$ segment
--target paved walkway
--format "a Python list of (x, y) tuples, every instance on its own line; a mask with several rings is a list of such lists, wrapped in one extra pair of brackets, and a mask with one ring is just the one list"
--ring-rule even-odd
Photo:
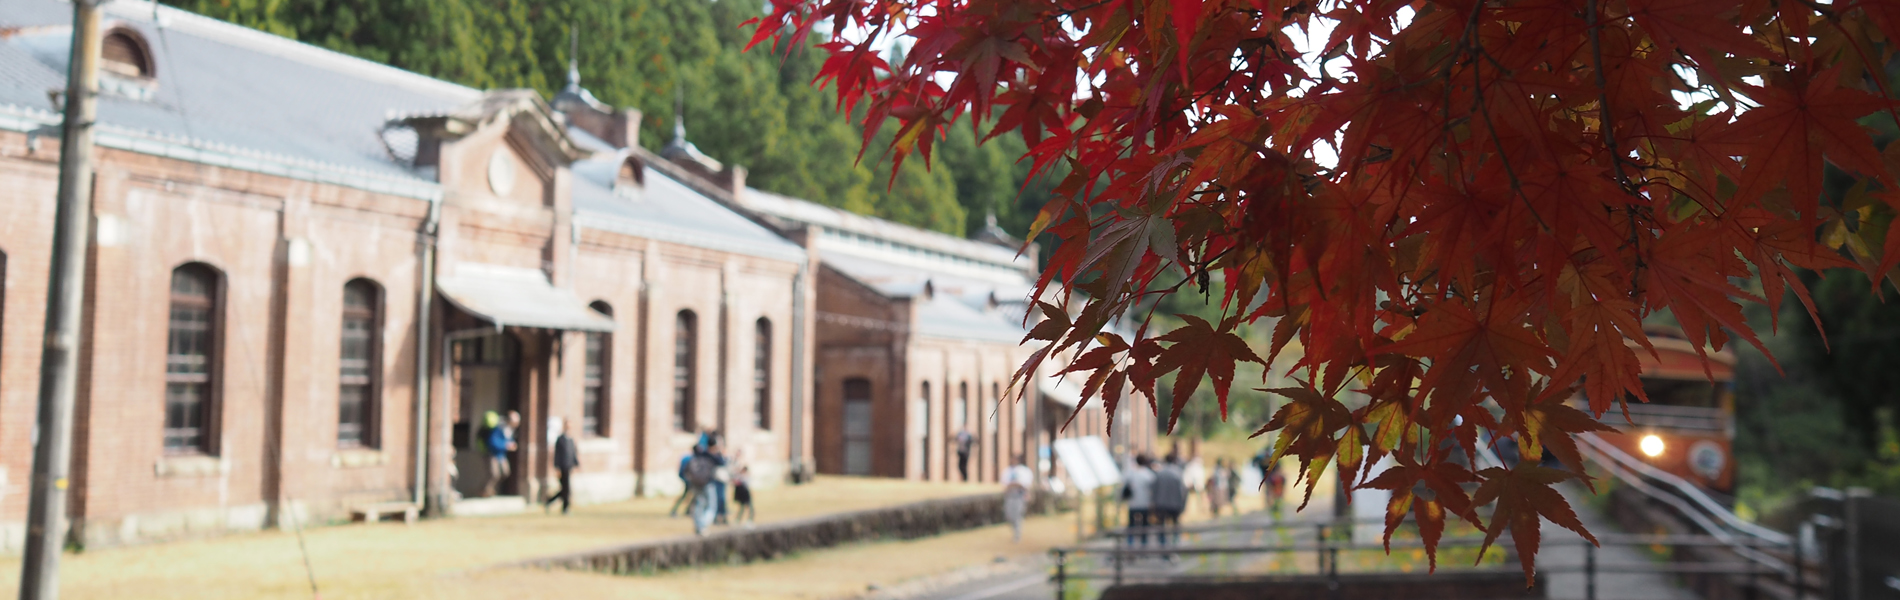
[[(1150, 559), (1123, 566), (1127, 575), (1215, 574), (1289, 572), (1314, 573), (1315, 559), (1310, 552), (1273, 556), (1257, 556), (1240, 559), (1185, 559), (1172, 563)], [(1055, 600), (1055, 586), (1049, 582), (1047, 569), (1041, 572), (998, 574), (914, 596), (910, 600)], [(1596, 583), (1596, 600), (1694, 600), (1698, 598), (1667, 575), (1599, 572)], [(1548, 568), (1582, 566), (1584, 553), (1579, 535), (1546, 522), (1540, 533), (1546, 546), (1539, 552), (1538, 564)], [(1294, 529), (1273, 540), (1266, 531), (1211, 532), (1183, 542), (1195, 545), (1261, 545), (1293, 542), (1292, 534), (1311, 535), (1308, 530)], [(1555, 600), (1582, 600), (1587, 596), (1583, 573), (1546, 573), (1547, 596)], [(1594, 533), (1621, 533), (1608, 519), (1596, 513), (1585, 503), (1584, 490), (1566, 488), (1562, 490), (1588, 530)], [(1603, 547), (1596, 552), (1599, 567), (1651, 564), (1652, 559), (1639, 549), (1627, 547)], [(1267, 514), (1258, 512), (1225, 521), (1236, 524), (1259, 524), (1268, 522)], [(1070, 583), (1085, 588), (1084, 599), (1097, 595), (1107, 582)], [(1441, 551), (1440, 567), (1467, 567), (1469, 559), (1456, 565), (1446, 557), (1448, 551)], [(1105, 573), (1110, 566), (1100, 562), (1088, 562), (1082, 568)], [(1087, 546), (1106, 548), (1111, 543), (1096, 539)], [(1351, 560), (1341, 559), (1345, 569), (1354, 571)], [(1502, 556), (1495, 548), (1491, 556)]]
[[(1696, 600), (1697, 596), (1680, 586), (1673, 576), (1647, 573), (1600, 572), (1596, 576), (1596, 600)], [(1539, 552), (1538, 565), (1545, 567), (1577, 567), (1585, 563), (1584, 542), (1578, 534), (1546, 521), (1541, 528), (1541, 538), (1546, 547)], [(1578, 486), (1565, 485), (1560, 488), (1587, 530), (1596, 535), (1624, 532), (1606, 517), (1597, 513), (1586, 504), (1588, 491)], [(1581, 600), (1586, 598), (1587, 587), (1584, 572), (1551, 572), (1546, 575), (1548, 597), (1554, 600)], [(1604, 546), (1595, 550), (1598, 569), (1613, 570), (1616, 566), (1649, 565), (1658, 563), (1640, 549), (1626, 546)]]

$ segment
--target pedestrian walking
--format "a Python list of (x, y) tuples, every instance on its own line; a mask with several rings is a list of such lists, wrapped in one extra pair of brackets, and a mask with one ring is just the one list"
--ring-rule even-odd
[(1162, 530), (1157, 536), (1157, 545), (1164, 546), (1178, 545), (1180, 518), (1188, 503), (1187, 489), (1182, 472), (1184, 467), (1179, 456), (1175, 454), (1169, 454), (1161, 468), (1155, 470), (1152, 499), (1152, 510), (1151, 523)]
[(1006, 470), (1002, 481), (1005, 487), (1004, 508), (1005, 515), (1012, 529), (1012, 542), (1020, 542), (1023, 523), (1035, 476), (1026, 465), (1024, 455), (1018, 454), (1014, 458), (1014, 464)]
[(1225, 505), (1229, 507), (1235, 515), (1240, 515), (1236, 497), (1241, 484), (1241, 477), (1234, 467), (1234, 463), (1230, 461), (1219, 474), (1225, 476), (1227, 483), (1225, 494)]
[(1268, 504), (1274, 518), (1279, 518), (1285, 501), (1286, 485), (1286, 476), (1279, 470), (1277, 465), (1271, 465), (1267, 471), (1268, 475), (1266, 481), (1270, 496)]
[(559, 492), (547, 499), (544, 505), (544, 513), (549, 512), (556, 499), (561, 501), (563, 515), (569, 514), (572, 498), (571, 474), (579, 465), (577, 448), (573, 438), (568, 435), (564, 419), (557, 423), (558, 436), (555, 441), (553, 455), (553, 465), (558, 471)]
[(1207, 470), (1201, 458), (1196, 450), (1181, 468), (1181, 474), (1186, 487), (1188, 501), (1190, 506), (1197, 498), (1204, 496), (1207, 480)]
[(749, 466), (741, 464), (733, 476), (733, 501), (737, 506), (732, 521), (746, 523), (748, 528), (756, 517), (756, 511), (754, 507), (752, 492), (749, 486)]
[(958, 468), (962, 481), (969, 482), (968, 464), (974, 442), (974, 436), (965, 428), (959, 431), (955, 438), (957, 461)]
[(1122, 498), (1126, 503), (1128, 511), (1128, 521), (1127, 528), (1132, 532), (1128, 535), (1127, 544), (1133, 547), (1137, 542), (1144, 547), (1148, 544), (1149, 536), (1147, 530), (1152, 512), (1154, 485), (1156, 474), (1151, 468), (1152, 458), (1145, 453), (1136, 456), (1136, 466), (1124, 478)]
[(490, 431), (486, 441), (490, 455), (488, 472), (489, 476), (483, 487), (483, 497), (493, 497), (502, 490), (501, 483), (511, 476), (511, 465), (509, 453), (516, 450), (515, 429), (519, 424), (520, 418), (518, 412), (509, 411), (505, 419), (498, 423)]
[(717, 513), (717, 503), (713, 486), (717, 469), (724, 464), (718, 453), (717, 445), (712, 447), (696, 446), (694, 454), (687, 464), (686, 472), (688, 487), (696, 491), (689, 512), (692, 515), (695, 535), (703, 535), (706, 529), (712, 525)]
[(669, 518), (677, 517), (682, 508), (688, 508), (690, 517), (690, 502), (694, 495), (695, 491), (688, 481), (687, 468), (694, 456), (694, 452), (687, 452), (680, 460), (678, 468), (678, 476), (682, 483), (683, 490), (680, 496), (673, 505), (669, 513)]
[(1227, 507), (1232, 497), (1231, 491), (1233, 482), (1230, 480), (1231, 470), (1228, 466), (1225, 458), (1217, 458), (1212, 471), (1206, 479), (1205, 484), (1206, 497), (1212, 516), (1216, 518), (1220, 517), (1223, 509)]
[[(731, 477), (730, 463), (737, 457), (736, 452), (734, 459), (729, 459), (721, 452), (716, 452), (719, 466), (715, 471), (713, 486), (717, 505), (715, 521), (715, 525), (728, 525), (728, 494)], [(712, 447), (719, 448), (716, 441)]]

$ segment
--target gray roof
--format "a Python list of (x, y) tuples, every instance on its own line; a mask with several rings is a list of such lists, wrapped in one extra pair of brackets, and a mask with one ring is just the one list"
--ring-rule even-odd
[(1027, 331), (1005, 320), (1004, 316), (998, 312), (980, 310), (955, 299), (937, 295), (923, 300), (917, 307), (914, 331), (921, 336), (994, 342), (1015, 345), (1022, 341)]
[[(106, 26), (127, 26), (146, 38), (154, 58), (155, 87), (101, 85), (99, 145), (198, 162), (421, 198), (438, 198), (442, 192), (431, 174), (418, 173), (391, 156), (382, 136), (383, 125), (399, 116), (451, 114), (487, 99), (481, 91), (149, 2), (116, 0), (104, 4)], [(595, 156), (575, 164), (574, 206), (581, 225), (677, 243), (803, 262), (803, 249), (678, 182), (649, 169), (645, 192), (633, 198), (614, 194), (613, 177), (624, 153), (593, 136), (570, 128), (569, 140)], [(53, 133), (60, 120), (48, 92), (63, 89), (73, 8), (65, 0), (5, 0), (0, 5), (0, 63), (0, 129)]]
[[(820, 260), (830, 268), (889, 297), (912, 298), (918, 301), (915, 328), (917, 334), (930, 337), (987, 341), (1018, 344), (1027, 332), (1021, 325), (1021, 312), (1007, 295), (1016, 291), (1002, 289), (992, 282), (964, 279), (858, 256), (821, 253)], [(1027, 297), (1027, 287), (1020, 294)], [(1000, 302), (992, 307), (992, 299)]]
[(804, 262), (804, 249), (656, 169), (644, 167), (643, 185), (636, 189), (616, 189), (615, 178), (626, 156), (626, 151), (601, 152), (573, 164), (573, 204), (577, 222), (586, 227), (674, 243), (773, 259)]
[(906, 225), (755, 188), (747, 187), (737, 200), (747, 210), (794, 222), (816, 225), (830, 232), (844, 232), (859, 238), (883, 242), (887, 245), (930, 252), (999, 272), (1004, 279), (1025, 278), (1036, 270), (1033, 262), (1013, 249)]
[[(480, 91), (182, 11), (135, 0), (116, 0), (103, 5), (107, 26), (126, 26), (144, 35), (154, 56), (156, 83), (147, 94), (114, 93), (109, 81), (99, 103), (99, 144), (221, 165), (421, 197), (439, 193), (436, 185), (390, 158), (378, 133), (393, 113), (441, 112), (480, 100)], [(62, 0), (8, 0), (0, 3), (0, 29), (13, 29), (12, 35), (0, 38), (0, 127), (33, 130), (60, 122), (47, 93), (64, 85), (72, 6)]]

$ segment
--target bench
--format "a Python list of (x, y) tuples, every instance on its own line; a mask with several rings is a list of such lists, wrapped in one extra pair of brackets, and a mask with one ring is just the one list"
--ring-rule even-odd
[(352, 509), (352, 519), (360, 518), (366, 522), (378, 522), (385, 515), (401, 515), (405, 524), (412, 524), (418, 518), (418, 510), (415, 504), (404, 502), (389, 502), (384, 503), (358, 506)]

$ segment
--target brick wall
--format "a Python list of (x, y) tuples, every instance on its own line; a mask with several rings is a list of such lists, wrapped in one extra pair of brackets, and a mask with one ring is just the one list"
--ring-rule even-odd
[[(440, 371), (441, 324), (468, 324), (473, 318), (438, 300), (435, 331), (418, 333), (416, 318), (422, 264), (418, 240), (430, 202), (102, 148), (93, 203), (96, 221), (77, 418), (71, 514), (78, 539), (91, 546), (125, 544), (346, 517), (352, 504), (408, 499), (414, 490), (417, 349), (431, 354), (431, 473), (436, 486), (445, 484), (455, 387)], [(546, 269), (556, 285), (572, 286), (585, 303), (602, 299), (615, 309), (607, 436), (582, 440), (583, 469), (576, 487), (584, 503), (634, 495), (646, 474), (662, 492), (692, 435), (671, 428), (672, 326), (679, 309), (699, 314), (698, 421), (727, 429), (765, 487), (781, 479), (789, 448), (793, 280), (799, 265), (587, 230), (577, 248), (567, 219), (569, 174), (555, 158), (537, 157), (505, 118), (439, 148), (444, 198), (436, 266), (446, 276), (471, 263)], [(31, 151), (23, 134), (0, 134), (0, 252), (6, 259), (0, 302), (0, 552), (17, 549), (23, 530), (39, 357), (58, 145), (42, 137)], [(220, 280), (212, 442), (206, 452), (167, 453), (162, 442), (171, 271), (191, 262), (214, 268)], [(580, 418), (584, 356), (581, 334), (511, 329), (524, 344), (517, 393), (526, 421), (520, 432), (525, 494), (536, 496), (553, 476), (545, 450), (547, 417)], [(377, 399), (371, 446), (340, 448), (337, 439), (342, 286), (357, 278), (372, 280), (381, 292)], [(752, 426), (753, 334), (760, 317), (774, 323), (771, 425)], [(491, 193), (482, 174), (494, 152), (510, 152), (518, 167), (516, 188), (504, 198)]]
[(24, 524), (32, 460), (31, 436), (35, 423), (46, 288), (56, 188), (57, 143), (40, 142), (30, 151), (25, 135), (0, 132), (0, 200), (0, 208), (7, 217), (0, 220), (0, 288), (0, 551), (16, 551), (24, 541)]

